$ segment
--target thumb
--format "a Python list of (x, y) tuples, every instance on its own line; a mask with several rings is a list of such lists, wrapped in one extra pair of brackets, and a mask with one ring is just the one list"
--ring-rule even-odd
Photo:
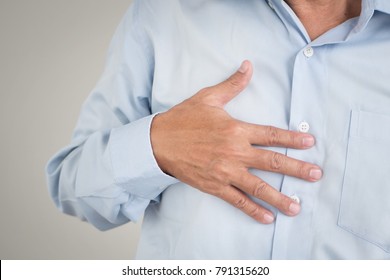
[(209, 89), (211, 94), (215, 95), (216, 101), (215, 105), (219, 107), (223, 107), (246, 88), (250, 81), (252, 76), (253, 70), (251, 62), (245, 59), (242, 63), (239, 69), (231, 76), (226, 80), (210, 88)]

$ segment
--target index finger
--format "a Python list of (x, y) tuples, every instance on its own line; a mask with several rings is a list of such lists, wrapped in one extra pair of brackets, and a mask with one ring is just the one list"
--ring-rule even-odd
[(272, 126), (268, 126), (245, 123), (244, 122), (243, 126), (250, 144), (255, 145), (274, 147), (284, 147), (298, 149), (306, 149), (311, 147), (315, 144), (315, 140), (314, 136), (310, 134), (304, 133), (282, 129)]

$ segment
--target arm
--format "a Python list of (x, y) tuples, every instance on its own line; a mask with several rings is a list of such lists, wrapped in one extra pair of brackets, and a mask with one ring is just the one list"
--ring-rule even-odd
[(159, 194), (169, 185), (177, 181), (161, 172), (154, 159), (149, 138), (150, 124), (153, 118), (150, 109), (150, 98), (153, 68), (149, 41), (138, 22), (140, 14), (137, 0), (127, 13), (117, 30), (110, 47), (105, 70), (99, 82), (83, 106), (71, 143), (68, 147), (59, 152), (49, 161), (46, 170), (50, 194), (59, 209), (65, 213), (77, 216), (103, 230), (140, 218), (150, 201), (156, 200)]
[(107, 229), (140, 218), (150, 201), (158, 201), (157, 197), (167, 186), (176, 182), (175, 178), (200, 190), (219, 197), (240, 209), (260, 222), (269, 223), (273, 221), (272, 213), (250, 200), (247, 194), (255, 196), (274, 206), (288, 215), (296, 215), (299, 211), (299, 205), (258, 178), (247, 171), (253, 168), (295, 176), (310, 181), (316, 181), (322, 176), (318, 166), (288, 158), (283, 155), (256, 148), (252, 145), (279, 146), (303, 149), (314, 146), (314, 138), (310, 135), (240, 122), (231, 118), (223, 109), (224, 105), (242, 91), (250, 81), (252, 68), (249, 62), (243, 63), (243, 68), (221, 84), (202, 90), (189, 99), (154, 118), (150, 109), (150, 99), (153, 71), (151, 45), (148, 38), (137, 23), (137, 16), (141, 16), (135, 4), (120, 26), (111, 46), (107, 69), (98, 85), (84, 106), (71, 145), (53, 158), (47, 168), (49, 185), (52, 196), (58, 207), (67, 213), (79, 216), (101, 229)]

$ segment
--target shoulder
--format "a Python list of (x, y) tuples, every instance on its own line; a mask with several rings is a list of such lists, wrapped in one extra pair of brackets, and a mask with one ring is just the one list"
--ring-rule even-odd
[[(222, 2), (215, 0), (134, 0), (132, 5), (136, 11), (140, 13), (140, 15), (159, 16), (167, 15), (175, 13), (186, 10), (192, 10), (195, 8), (204, 7), (214, 2)], [(233, 2), (230, 0), (225, 1), (221, 1), (224, 3)]]

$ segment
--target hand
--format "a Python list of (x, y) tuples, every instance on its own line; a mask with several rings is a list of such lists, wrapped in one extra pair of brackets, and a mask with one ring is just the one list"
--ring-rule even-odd
[(151, 133), (151, 141), (155, 157), (161, 169), (179, 180), (192, 186), (202, 191), (218, 197), (226, 201), (260, 222), (265, 223), (272, 223), (274, 219), (272, 212), (259, 205), (249, 198), (247, 194), (258, 198), (275, 207), (287, 215), (293, 216), (299, 213), (301, 206), (287, 196), (281, 193), (256, 176), (247, 171), (251, 168), (274, 172), (297, 177), (309, 181), (317, 181), (322, 177), (322, 171), (318, 166), (291, 158), (279, 153), (253, 147), (252, 145), (285, 147), (299, 149), (311, 148), (316, 143), (312, 135), (284, 130), (270, 126), (265, 126), (246, 123), (232, 118), (224, 109), (225, 105), (242, 91), (250, 81), (253, 71), (250, 61), (244, 61), (239, 70), (225, 81), (215, 86), (203, 89), (192, 97), (177, 105), (166, 112), (157, 115), (152, 122)]

